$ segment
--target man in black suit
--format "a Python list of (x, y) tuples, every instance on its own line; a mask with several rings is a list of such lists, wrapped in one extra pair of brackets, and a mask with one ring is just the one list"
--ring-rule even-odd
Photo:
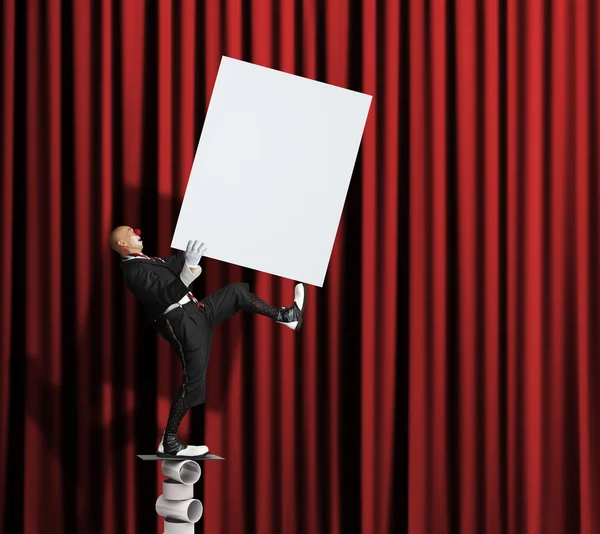
[(121, 267), (126, 285), (141, 303), (149, 319), (155, 328), (176, 350), (182, 362), (183, 372), (182, 384), (172, 403), (168, 421), (157, 454), (162, 457), (191, 457), (206, 454), (209, 449), (205, 446), (195, 446), (182, 444), (177, 437), (178, 427), (189, 408), (204, 403), (206, 398), (206, 373), (214, 327), (237, 313), (240, 309), (268, 317), (298, 332), (302, 324), (305, 301), (305, 288), (303, 283), (295, 285), (294, 303), (288, 308), (275, 308), (251, 293), (247, 283), (232, 283), (199, 302), (188, 287), (203, 272), (199, 263), (207, 248), (197, 241), (188, 243), (186, 251), (173, 256), (162, 257), (150, 257), (142, 254), (143, 244), (140, 231), (127, 226), (121, 226), (112, 231), (110, 239), (111, 246), (121, 257)]

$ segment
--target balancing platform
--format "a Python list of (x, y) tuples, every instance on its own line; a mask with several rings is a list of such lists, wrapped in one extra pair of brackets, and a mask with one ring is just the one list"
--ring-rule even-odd
[(178, 456), (167, 457), (156, 454), (137, 455), (141, 460), (152, 461), (160, 461), (162, 474), (168, 478), (162, 481), (163, 494), (159, 496), (155, 504), (156, 513), (160, 516), (165, 518), (164, 523), (164, 534), (194, 534), (194, 524), (199, 521), (203, 514), (204, 507), (201, 501), (194, 498), (194, 485), (201, 477), (202, 469), (198, 462), (204, 460), (224, 460), (224, 458), (210, 453), (199, 456), (188, 457)]
[(190, 460), (194, 461), (207, 460), (224, 460), (224, 458), (213, 454), (208, 453), (204, 455), (198, 456), (185, 456), (161, 457), (155, 454), (145, 455), (138, 455), (136, 456), (142, 460), (151, 461), (175, 461)]

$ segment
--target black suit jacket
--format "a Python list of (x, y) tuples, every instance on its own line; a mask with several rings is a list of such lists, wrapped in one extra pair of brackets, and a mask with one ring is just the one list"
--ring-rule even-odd
[(126, 285), (141, 303), (145, 312), (150, 320), (154, 321), (163, 314), (166, 308), (182, 299), (190, 290), (180, 278), (180, 274), (184, 266), (185, 260), (184, 252), (179, 251), (177, 255), (164, 257), (154, 257), (154, 262), (140, 257), (121, 262), (121, 267)]

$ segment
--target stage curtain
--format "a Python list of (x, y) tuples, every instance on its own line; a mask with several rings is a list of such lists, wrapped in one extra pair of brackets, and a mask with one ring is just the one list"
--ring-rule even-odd
[[(167, 255), (221, 56), (228, 56), (374, 95), (373, 101), (323, 289), (309, 286), (304, 327), (298, 335), (262, 317), (239, 313), (216, 333), (209, 365), (207, 403), (185, 417), (180, 436), (189, 443), (205, 443), (226, 461), (205, 463), (196, 492), (206, 510), (195, 532), (250, 534), (441, 533), (600, 533), (600, 36), (600, 8), (595, 0), (355, 0), (127, 0), (4, 0), (1, 9), (1, 201), (0, 530), (9, 533), (164, 532), (153, 506), (162, 491), (160, 466), (135, 457), (156, 450), (182, 371), (173, 349), (153, 331), (121, 279), (118, 256), (109, 248), (108, 232), (120, 223), (142, 228), (147, 254)], [(252, 291), (277, 306), (290, 305), (294, 282), (208, 259), (193, 292), (200, 298), (233, 281), (249, 281)], [(290, 217), (274, 224), (303, 224), (311, 210), (289, 201)]]

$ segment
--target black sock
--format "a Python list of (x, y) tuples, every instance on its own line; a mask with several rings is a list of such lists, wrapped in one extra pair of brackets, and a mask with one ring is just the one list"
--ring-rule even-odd
[(167, 423), (165, 432), (169, 434), (177, 434), (178, 429), (183, 418), (189, 409), (184, 405), (183, 398), (179, 396), (177, 396), (172, 403), (168, 421)]
[(264, 301), (254, 294), (250, 293), (249, 304), (248, 308), (246, 310), (256, 314), (259, 314), (270, 318), (274, 320), (277, 320), (279, 316), (279, 308), (274, 307)]

